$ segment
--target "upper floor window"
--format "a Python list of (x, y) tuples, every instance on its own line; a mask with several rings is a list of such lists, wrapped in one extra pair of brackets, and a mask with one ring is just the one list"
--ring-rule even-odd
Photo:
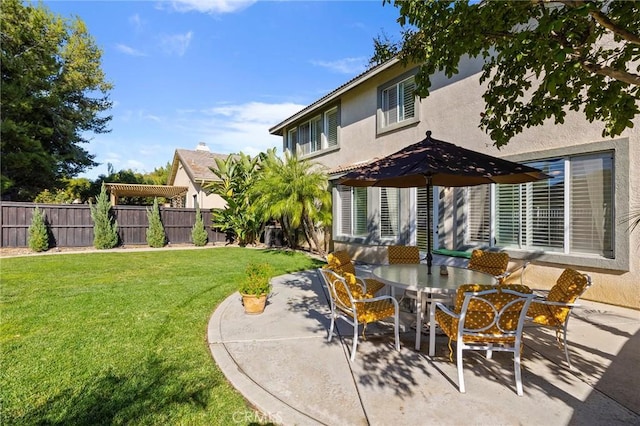
[(381, 91), (381, 120), (382, 122), (380, 127), (385, 128), (391, 127), (399, 123), (403, 123), (416, 118), (416, 110), (415, 106), (416, 102), (415, 91), (416, 86), (414, 77), (412, 76), (403, 80), (385, 87)]
[(338, 107), (334, 107), (314, 117), (307, 121), (300, 123), (296, 127), (289, 129), (285, 141), (285, 148), (292, 152), (302, 156), (311, 154), (326, 149), (334, 147), (338, 145), (338, 132), (339, 120)]

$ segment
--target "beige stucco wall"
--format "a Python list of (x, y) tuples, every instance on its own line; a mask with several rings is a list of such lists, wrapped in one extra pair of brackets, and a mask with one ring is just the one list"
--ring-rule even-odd
[[(594, 284), (584, 297), (592, 300), (640, 309), (640, 227), (630, 234), (628, 219), (631, 212), (640, 212), (640, 166), (640, 118), (634, 120), (635, 127), (614, 139), (601, 136), (603, 124), (587, 122), (580, 113), (568, 112), (564, 125), (554, 125), (552, 121), (545, 125), (526, 129), (500, 150), (494, 147), (490, 137), (477, 127), (484, 107), (475, 63), (462, 72), (453, 83), (447, 85), (444, 76), (436, 77), (429, 97), (421, 101), (419, 107), (419, 123), (385, 134), (377, 134), (376, 127), (377, 92), (379, 85), (386, 83), (405, 71), (393, 68), (374, 77), (342, 96), (340, 100), (341, 126), (339, 130), (339, 149), (309, 157), (331, 168), (351, 164), (390, 154), (405, 146), (423, 139), (427, 130), (431, 130), (433, 137), (475, 150), (516, 161), (524, 161), (587, 151), (615, 149), (616, 215), (616, 259), (612, 261), (596, 258), (556, 255), (540, 255), (524, 252), (509, 252), (513, 258), (536, 258), (525, 276), (527, 282), (538, 288), (548, 288), (553, 284), (564, 268), (569, 266), (592, 275)], [(342, 241), (334, 241), (334, 249), (346, 248), (363, 261), (378, 263), (384, 260), (385, 250)]]
[(195, 208), (194, 199), (194, 195), (201, 209), (224, 208), (226, 205), (225, 201), (217, 194), (208, 194), (202, 189), (202, 185), (199, 183), (194, 183), (182, 167), (179, 167), (174, 181), (174, 186), (184, 186), (188, 187), (185, 204), (185, 207), (190, 208)]

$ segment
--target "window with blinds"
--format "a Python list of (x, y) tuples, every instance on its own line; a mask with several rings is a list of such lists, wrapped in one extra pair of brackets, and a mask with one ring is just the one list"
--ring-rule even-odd
[(360, 236), (368, 234), (368, 221), (367, 198), (367, 188), (352, 187), (339, 185), (337, 188), (338, 196), (340, 201), (339, 212), (340, 216), (338, 224), (338, 230), (341, 235), (354, 236)]
[(292, 153), (298, 153), (302, 156), (314, 153), (338, 145), (338, 121), (339, 123), (338, 107), (335, 107), (307, 121), (303, 122), (289, 130), (285, 145)]
[(551, 179), (517, 185), (496, 185), (496, 245), (504, 247), (513, 247), (570, 253), (584, 253), (597, 254), (609, 258), (613, 258), (613, 205), (614, 201), (613, 156), (611, 152), (559, 158), (527, 163), (551, 176)]
[[(433, 192), (431, 187), (428, 195), (426, 187), (418, 187), (416, 191), (417, 198), (416, 203), (416, 244), (420, 249), (427, 250), (429, 229), (428, 228), (428, 196), (432, 197)], [(432, 221), (432, 227), (434, 222)]]
[(325, 129), (326, 147), (332, 147), (338, 145), (338, 111), (337, 107), (325, 113)]
[(380, 188), (380, 233), (381, 237), (395, 237), (398, 235), (399, 225), (399, 192), (398, 188)]
[(480, 185), (469, 187), (467, 191), (467, 210), (466, 215), (467, 221), (467, 225), (465, 229), (465, 242), (469, 244), (486, 245), (490, 243), (490, 227), (491, 223), (490, 210), (490, 185)]
[(415, 117), (415, 81), (413, 76), (382, 90), (381, 108), (383, 113), (383, 127), (387, 127), (392, 125)]
[(366, 235), (368, 232), (368, 225), (367, 227), (368, 220), (367, 197), (367, 188), (357, 187), (353, 187), (353, 200), (352, 204), (353, 226), (352, 234), (358, 236)]
[(606, 257), (613, 258), (613, 156), (611, 152), (594, 155), (588, 155), (571, 158), (570, 174), (571, 178), (570, 205), (570, 243), (573, 250), (586, 253), (601, 254)]

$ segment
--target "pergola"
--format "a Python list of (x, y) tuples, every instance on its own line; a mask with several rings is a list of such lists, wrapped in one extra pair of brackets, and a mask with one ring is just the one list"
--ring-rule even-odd
[(112, 205), (117, 205), (119, 197), (129, 196), (144, 197), (162, 197), (170, 199), (174, 199), (176, 197), (180, 197), (179, 200), (187, 193), (189, 187), (183, 186), (153, 185), (118, 183), (105, 183), (106, 188), (110, 191), (110, 200)]

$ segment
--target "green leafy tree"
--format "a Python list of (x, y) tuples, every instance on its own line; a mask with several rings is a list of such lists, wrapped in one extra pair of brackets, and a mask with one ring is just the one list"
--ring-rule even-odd
[(400, 48), (400, 44), (393, 41), (383, 32), (383, 33), (379, 35), (373, 40), (374, 44), (374, 52), (373, 56), (369, 60), (369, 67), (373, 67), (377, 65), (381, 64), (391, 59), (396, 56), (399, 52)]
[(196, 209), (196, 214), (195, 223), (192, 229), (192, 240), (195, 246), (205, 246), (208, 241), (208, 234), (205, 228), (201, 212), (198, 206)]
[(147, 213), (149, 225), (146, 232), (147, 242), (150, 247), (157, 248), (164, 247), (166, 243), (166, 237), (164, 228), (161, 219), (157, 197), (155, 199), (151, 209), (147, 209)]
[(324, 256), (324, 249), (319, 239), (317, 230), (323, 227), (328, 227), (331, 223), (331, 194), (328, 190), (328, 179), (326, 174), (315, 164), (305, 160), (301, 160), (287, 153), (284, 160), (277, 156), (274, 149), (268, 151), (255, 184), (251, 188), (251, 196), (255, 197), (259, 210), (263, 212), (263, 220), (273, 219), (280, 221), (289, 243), (294, 249), (297, 243), (296, 230), (301, 228), (310, 247), (317, 252)]
[(217, 167), (209, 169), (221, 180), (209, 184), (205, 188), (209, 191), (220, 196), (226, 203), (226, 208), (213, 210), (212, 219), (214, 226), (231, 235), (242, 246), (249, 244), (255, 244), (263, 227), (262, 216), (257, 209), (255, 198), (249, 190), (257, 179), (260, 163), (265, 155), (259, 155), (254, 157), (241, 153), (237, 155), (230, 155), (225, 159), (215, 159)]
[(479, 81), (486, 84), (485, 99), (486, 111), (480, 120), (480, 126), (489, 133), (497, 147), (507, 144), (511, 138), (527, 127), (540, 125), (552, 117), (556, 123), (562, 123), (568, 110), (582, 111), (590, 122), (597, 120), (604, 122), (603, 136), (615, 136), (634, 126), (631, 120), (639, 113), (640, 97), (640, 76), (637, 65), (640, 60), (640, 2), (626, 1), (485, 1), (479, 2), (430, 0), (426, 1), (392, 0), (400, 14), (398, 21), (405, 29), (400, 56), (404, 62), (421, 64), (416, 78), (418, 95), (428, 97), (432, 74), (442, 70), (449, 77), (457, 73), (462, 55), (479, 56), (486, 60)]
[(31, 250), (37, 252), (47, 251), (49, 247), (49, 237), (44, 212), (36, 206), (33, 211), (31, 223), (28, 229), (28, 245)]
[(106, 188), (103, 183), (101, 191), (96, 200), (96, 205), (90, 204), (91, 216), (94, 223), (94, 247), (98, 249), (109, 249), (115, 247), (118, 243), (118, 225), (111, 215), (111, 207), (109, 198), (107, 194)]
[(45, 189), (55, 190), (63, 178), (70, 178), (95, 165), (94, 157), (80, 145), (86, 143), (91, 133), (105, 133), (111, 117), (100, 115), (112, 106), (107, 96), (112, 87), (105, 79), (101, 66), (101, 52), (88, 32), (85, 23), (78, 18), (66, 19), (53, 14), (41, 2), (35, 5), (17, 0), (3, 0), (0, 18), (1, 73), (2, 79), (0, 88), (2, 103), (1, 107), (0, 144), (2, 158), (0, 180), (3, 199), (30, 200)]
[(154, 168), (153, 172), (143, 174), (143, 183), (153, 185), (167, 185), (172, 166), (171, 162), (167, 162), (167, 163), (164, 167), (160, 167)]
[(86, 178), (74, 178), (72, 179), (65, 179), (61, 182), (66, 186), (63, 188), (52, 190), (46, 189), (40, 193), (35, 197), (34, 202), (38, 203), (59, 204), (84, 203), (89, 199), (90, 195), (91, 181)]

